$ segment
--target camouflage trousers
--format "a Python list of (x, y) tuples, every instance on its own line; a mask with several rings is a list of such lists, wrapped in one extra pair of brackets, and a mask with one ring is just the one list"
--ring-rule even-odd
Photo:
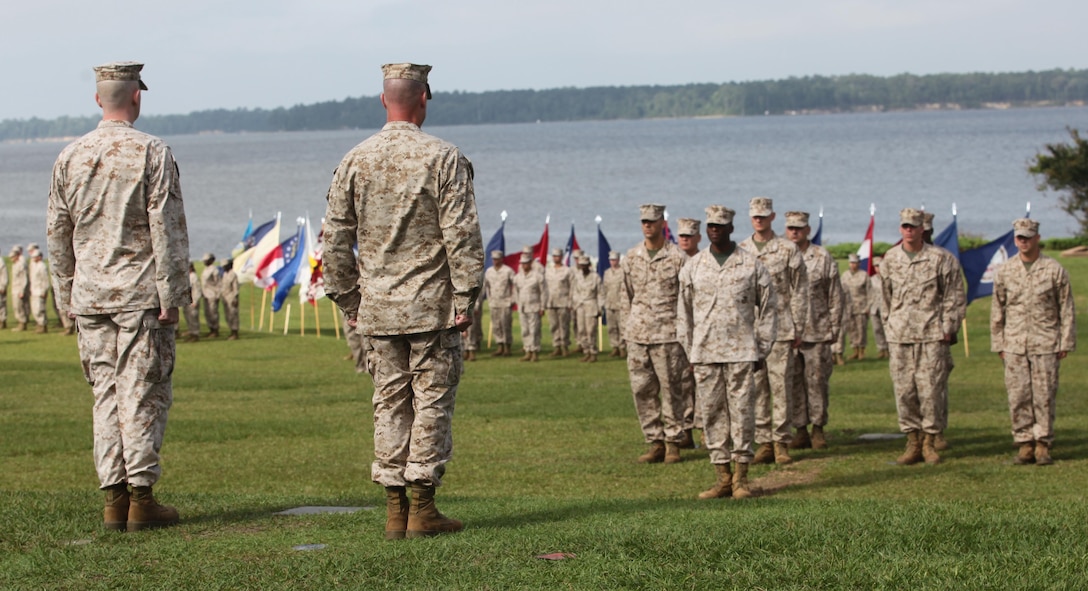
[(883, 321), (879, 313), (872, 313), (870, 316), (875, 344), (879, 352), (888, 352), (888, 342), (887, 342), (883, 326)]
[(947, 383), (948, 376), (949, 344), (940, 342), (920, 343), (891, 343), (889, 368), (895, 392), (899, 426), (902, 432), (922, 431), (928, 434), (936, 434), (945, 431)]
[(199, 336), (200, 331), (199, 310), (199, 302), (193, 304), (184, 306), (181, 308), (186, 321), (187, 331), (189, 335)]
[(474, 308), (473, 315), (473, 324), (465, 331), (462, 334), (465, 351), (476, 351), (480, 349), (483, 335), (482, 330), (482, 310), (479, 308)]
[(755, 422), (755, 440), (757, 444), (776, 442), (785, 443), (792, 441), (791, 427), (793, 419), (794, 391), (793, 379), (796, 353), (791, 341), (775, 341), (763, 369), (754, 372)]
[(583, 353), (588, 354), (598, 354), (598, 344), (597, 340), (598, 330), (598, 317), (596, 307), (580, 306), (575, 309), (578, 320), (578, 343), (582, 348)]
[(30, 296), (30, 303), (32, 316), (36, 324), (41, 327), (47, 326), (47, 304), (48, 294), (41, 296)]
[(21, 323), (27, 323), (30, 316), (29, 296), (19, 297), (16, 295), (12, 301), (14, 316), (16, 322)]
[(1060, 362), (1056, 354), (1030, 355), (1022, 355), (1004, 352), (1004, 373), (1009, 405), (1014, 441), (1018, 443), (1040, 441), (1050, 445), (1054, 438), (1053, 428)]
[(233, 332), (238, 331), (240, 326), (239, 321), (239, 302), (236, 300), (232, 301), (227, 299), (222, 299), (225, 320), (229, 330)]
[(753, 362), (697, 364), (693, 367), (697, 388), (697, 399), (705, 422), (703, 437), (712, 464), (728, 464), (731, 460), (741, 463), (750, 463), (753, 457), (752, 446), (754, 435), (754, 382)]
[(494, 306), (489, 308), (491, 324), (491, 334), (493, 339), (496, 344), (512, 345), (513, 338), (512, 331), (512, 311), (510, 306)]
[(79, 351), (85, 377), (91, 385), (94, 396), (93, 416), (94, 456), (101, 487), (127, 482), (135, 486), (152, 486), (161, 476), (160, 455), (168, 412), (172, 404), (172, 386), (171, 379), (175, 358), (175, 326), (162, 326), (157, 318), (158, 310), (77, 317)]
[(205, 321), (210, 332), (218, 332), (219, 328), (219, 299), (205, 297), (203, 306), (204, 306)]
[(616, 309), (610, 308), (606, 310), (607, 331), (610, 347), (614, 349), (624, 346), (622, 328), (625, 315), (621, 309)]
[(792, 423), (795, 428), (805, 427), (810, 424), (822, 427), (826, 425), (828, 420), (829, 382), (833, 367), (832, 345), (826, 342), (818, 343), (804, 342), (796, 351), (793, 374), (793, 388)]
[(682, 379), (683, 368), (689, 364), (680, 343), (674, 343), (648, 344), (628, 343), (628, 353), (627, 362), (635, 407), (646, 442), (662, 441), (681, 442), (686, 403), (683, 396)]
[[(0, 322), (6, 322), (7, 318), (7, 297), (6, 293), (0, 293)], [(6, 269), (0, 269), (0, 273), (1, 272), (7, 273)]]
[(867, 346), (868, 314), (845, 314), (843, 325), (846, 335), (850, 341), (851, 347), (864, 349)]
[(403, 336), (368, 336), (368, 360), (374, 381), (374, 444), (375, 460), (372, 465), (372, 481), (386, 487), (416, 483), (427, 486), (439, 486), (447, 464), (452, 456), (452, 420), (457, 389), (463, 371), (462, 346), (460, 332), (452, 329)]
[(552, 338), (553, 347), (557, 347), (561, 346), (565, 347), (569, 346), (570, 342), (569, 334), (571, 321), (571, 310), (568, 308), (547, 308), (548, 320)]
[(367, 367), (366, 338), (359, 331), (358, 327), (352, 327), (348, 324), (346, 315), (342, 320), (342, 325), (349, 351), (357, 373), (367, 372), (369, 368)]
[(519, 311), (522, 344), (525, 352), (539, 352), (541, 339), (541, 316), (539, 312), (525, 312)]
[(700, 409), (696, 402), (696, 398), (697, 388), (693, 370), (689, 362), (685, 362), (681, 380), (681, 386), (685, 403), (684, 418), (684, 429), (687, 430), (694, 428), (703, 429), (704, 423)]

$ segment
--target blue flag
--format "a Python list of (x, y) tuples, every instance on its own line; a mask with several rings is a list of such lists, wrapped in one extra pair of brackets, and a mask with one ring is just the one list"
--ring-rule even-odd
[[(253, 248), (262, 238), (276, 226), (277, 219), (273, 219), (261, 225), (254, 229), (248, 227), (242, 243), (243, 251)], [(252, 220), (250, 220), (250, 227), (252, 224)]]
[(822, 225), (823, 217), (821, 212), (819, 219), (818, 226), (814, 235), (810, 239), (810, 243), (818, 245), (822, 245)]
[(958, 231), (956, 217), (954, 214), (952, 223), (934, 238), (933, 244), (943, 248), (951, 252), (958, 260), (960, 256), (958, 241)]
[(301, 246), (306, 243), (303, 238), (304, 225), (300, 225), (296, 235), (281, 244), (283, 260), (283, 266), (272, 275), (276, 286), (272, 304), (273, 311), (278, 312), (291, 289), (295, 285), (301, 261), (307, 257), (301, 251)]
[(967, 286), (967, 304), (978, 298), (991, 296), (993, 292), (993, 278), (997, 268), (1017, 252), (1014, 239), (1014, 232), (1011, 230), (997, 239), (980, 247), (962, 252), (959, 256), (966, 280)]
[(504, 231), (505, 221), (504, 219), (500, 226), (500, 227), (490, 239), (487, 244), (485, 250), (485, 270), (492, 267), (493, 261), (492, 263), (491, 251), (498, 250), (505, 252), (505, 244)]
[(610, 245), (600, 229), (600, 225), (598, 223), (598, 255), (597, 272), (599, 276), (603, 278), (605, 272), (610, 266), (609, 258), (611, 250)]

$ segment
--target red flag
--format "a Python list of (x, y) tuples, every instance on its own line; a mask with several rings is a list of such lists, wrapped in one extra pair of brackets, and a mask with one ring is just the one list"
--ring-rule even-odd
[(864, 240), (859, 248), (857, 254), (859, 261), (859, 268), (866, 270), (867, 275), (871, 276), (875, 274), (875, 266), (870, 264), (873, 258), (873, 235), (875, 220), (875, 214), (871, 209), (871, 219)]
[[(549, 234), (548, 225), (549, 227), (549, 217), (545, 223), (544, 231), (539, 242), (532, 246), (533, 258), (538, 261), (543, 266), (547, 266), (547, 261)], [(503, 256), (504, 264), (519, 272), (520, 270), (520, 263), (521, 251)]]

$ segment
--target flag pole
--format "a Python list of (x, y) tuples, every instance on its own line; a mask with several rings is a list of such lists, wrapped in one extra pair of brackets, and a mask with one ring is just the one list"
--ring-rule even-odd
[(597, 317), (597, 330), (598, 352), (603, 351), (603, 330), (602, 332), (603, 320), (599, 314)]
[(270, 305), (269, 310), (269, 331), (270, 333), (274, 331), (274, 321), (275, 317), (274, 314), (275, 312)]
[(260, 320), (258, 330), (263, 331), (264, 323), (264, 315), (267, 295), (267, 291), (262, 289), (262, 302), (260, 310)]
[(291, 305), (292, 304), (288, 303), (285, 312), (283, 334), (285, 337), (288, 333), (289, 327), (289, 323), (291, 311)]
[(963, 330), (964, 334), (964, 339), (965, 357), (969, 358), (970, 355), (969, 350), (969, 343), (967, 330), (967, 326), (966, 317), (962, 321)]
[[(332, 307), (333, 313), (334, 329), (337, 341), (340, 339), (340, 319), (338, 315), (339, 311), (335, 303), (330, 300), (330, 306)], [(316, 301), (315, 306), (316, 308)]]
[(300, 336), (304, 336), (305, 332), (305, 305), (301, 303), (299, 308), (300, 314)]
[(251, 305), (251, 309), (250, 314), (251, 324), (250, 331), (253, 331), (255, 329), (256, 317), (255, 302), (256, 298), (252, 291), (253, 289), (257, 289), (255, 285), (251, 283), (251, 296), (249, 299)]
[[(321, 338), (321, 330), (319, 310), (317, 305), (317, 301), (315, 298), (312, 302), (312, 307), (314, 312), (315, 318), (315, 323), (317, 338)], [(335, 309), (334, 311), (334, 319), (335, 317)]]

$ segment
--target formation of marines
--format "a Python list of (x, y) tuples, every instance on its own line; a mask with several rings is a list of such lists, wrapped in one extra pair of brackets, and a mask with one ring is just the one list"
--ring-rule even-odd
[[(899, 212), (902, 240), (860, 277), (856, 259), (842, 278), (829, 252), (810, 241), (809, 213), (787, 211), (785, 239), (773, 232), (773, 200), (759, 196), (748, 203), (753, 234), (734, 241), (736, 211), (719, 204), (705, 208), (706, 249), (698, 249), (700, 220), (680, 218), (678, 246), (666, 239), (664, 205), (646, 204), (639, 208), (643, 240), (624, 255), (612, 251), (603, 279), (592, 270), (589, 256), (574, 252), (575, 269), (564, 266), (558, 249), (546, 268), (522, 251), (519, 274), (505, 266), (499, 250), (486, 271), (473, 187), (474, 167), (457, 147), (421, 131), (431, 96), (426, 65), (403, 63), (382, 66), (386, 126), (346, 154), (328, 187), (324, 255), (325, 293), (340, 307), (357, 367), (374, 378), (374, 456), (370, 477), (386, 490), (386, 540), (459, 532), (464, 524), (437, 511), (434, 498), (453, 452), (452, 417), (464, 362), (482, 348), (482, 297), (488, 297), (497, 357), (512, 354), (512, 306), (518, 307), (525, 362), (539, 362), (542, 317), (550, 319), (554, 356), (567, 356), (573, 331), (585, 363), (597, 361), (599, 318), (607, 315), (613, 355), (626, 359), (633, 400), (647, 449), (638, 462), (676, 464), (699, 428), (717, 479), (699, 498), (749, 498), (748, 468), (752, 462), (791, 463), (788, 449), (827, 448), (828, 388), (837, 349), (848, 335), (856, 359), (864, 358), (866, 323), (872, 317), (880, 357), (887, 357), (906, 448), (898, 464), (939, 463), (947, 419), (950, 348), (966, 312), (962, 273), (955, 256), (931, 244), (932, 217), (910, 207)], [(12, 278), (0, 273), (0, 299), (12, 294), (18, 331), (33, 317), (42, 329), (49, 286), (61, 316), (78, 328), (80, 360), (94, 395), (94, 459), (105, 501), (102, 520), (108, 529), (133, 531), (176, 524), (179, 511), (156, 501), (151, 489), (161, 475), (160, 452), (170, 406), (179, 309), (185, 311), (189, 341), (198, 338), (201, 300), (210, 337), (218, 336), (220, 299), (232, 339), (238, 336), (238, 280), (229, 261), (219, 267), (210, 253), (199, 276), (190, 260), (179, 169), (167, 144), (134, 128), (145, 86), (137, 62), (115, 62), (95, 68), (98, 103), (104, 114), (98, 128), (66, 147), (55, 163), (47, 213), (48, 248), (55, 262), (47, 272), (40, 248), (12, 249)], [(991, 314), (992, 349), (1003, 359), (1018, 464), (1050, 464), (1059, 362), (1075, 349), (1075, 313), (1068, 275), (1056, 261), (1040, 253), (1038, 221), (1020, 218), (1013, 223), (1018, 254), (996, 272)], [(0, 301), (0, 322), (6, 327), (6, 301)]]

